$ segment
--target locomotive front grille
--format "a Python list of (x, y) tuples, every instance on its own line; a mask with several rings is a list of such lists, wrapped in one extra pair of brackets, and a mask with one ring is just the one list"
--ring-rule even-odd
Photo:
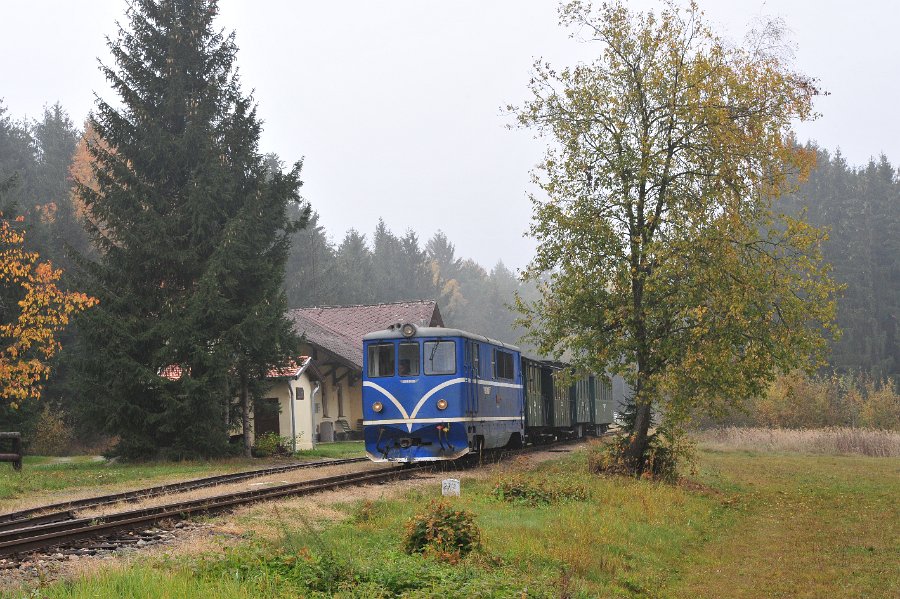
[(393, 445), (394, 447), (398, 447), (402, 449), (407, 449), (411, 447), (424, 446), (428, 446), (432, 445), (432, 441), (425, 441), (420, 437), (402, 437), (394, 440)]

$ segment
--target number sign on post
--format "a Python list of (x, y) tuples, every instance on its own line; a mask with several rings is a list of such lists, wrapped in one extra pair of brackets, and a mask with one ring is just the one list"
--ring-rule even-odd
[(460, 480), (451, 478), (449, 479), (444, 479), (442, 482), (442, 496), (460, 496)]

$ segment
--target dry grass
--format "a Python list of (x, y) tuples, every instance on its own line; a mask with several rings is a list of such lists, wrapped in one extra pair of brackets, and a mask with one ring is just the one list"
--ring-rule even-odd
[(740, 450), (770, 452), (792, 452), (829, 455), (860, 455), (874, 457), (900, 457), (900, 432), (894, 431), (842, 427), (838, 428), (808, 429), (756, 428), (726, 427), (699, 431), (693, 434), (698, 442), (706, 448), (722, 450)]

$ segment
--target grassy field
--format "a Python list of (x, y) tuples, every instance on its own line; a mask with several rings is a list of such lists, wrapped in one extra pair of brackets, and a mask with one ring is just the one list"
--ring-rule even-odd
[[(22, 472), (15, 472), (9, 464), (0, 464), (0, 512), (16, 509), (20, 500), (24, 498), (31, 500), (40, 497), (51, 503), (60, 492), (87, 492), (99, 494), (126, 486), (130, 488), (153, 485), (165, 482), (265, 467), (273, 462), (284, 463), (284, 460), (264, 460), (237, 458), (228, 460), (168, 462), (128, 463), (111, 462), (98, 457), (86, 456), (67, 458), (55, 458), (26, 456)], [(321, 444), (316, 450), (299, 452), (294, 457), (302, 460), (323, 458), (360, 457), (364, 455), (363, 445), (361, 441)]]
[(343, 442), (326, 443), (318, 445), (315, 449), (298, 451), (294, 455), (301, 458), (344, 458), (361, 457), (365, 456), (364, 441), (341, 441)]
[[(247, 541), (223, 553), (164, 559), (95, 574), (74, 582), (50, 584), (30, 596), (55, 597), (514, 597), (900, 597), (900, 459), (713, 450), (702, 449), (697, 475), (676, 487), (651, 482), (588, 476), (583, 451), (534, 468), (512, 467), (487, 480), (464, 480), (463, 495), (453, 505), (474, 512), (483, 536), (483, 549), (454, 566), (402, 552), (402, 531), (409, 518), (440, 492), (435, 485), (405, 494), (402, 499), (341, 505), (349, 518), (337, 524), (307, 524), (305, 513), (284, 511), (281, 539)], [(497, 484), (535, 492), (524, 500), (496, 494)]]
[(126, 485), (137, 487), (149, 485), (164, 481), (185, 479), (214, 474), (248, 469), (260, 465), (256, 460), (235, 460), (204, 462), (117, 463), (94, 457), (52, 458), (25, 456), (22, 472), (15, 472), (5, 464), (0, 464), (0, 511), (16, 509), (18, 499), (48, 496), (48, 501), (52, 501), (53, 495), (61, 491), (73, 491), (86, 490), (101, 494), (106, 489)]

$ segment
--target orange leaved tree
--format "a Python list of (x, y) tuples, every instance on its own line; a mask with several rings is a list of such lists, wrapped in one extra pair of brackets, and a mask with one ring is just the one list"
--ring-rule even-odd
[(24, 232), (20, 229), (22, 217), (11, 223), (0, 216), (0, 401), (7, 400), (14, 409), (25, 399), (40, 397), (42, 381), (46, 380), (50, 370), (48, 362), (59, 349), (58, 333), (66, 326), (73, 315), (97, 303), (97, 299), (82, 293), (61, 290), (56, 284), (63, 271), (54, 268), (49, 262), (41, 262), (37, 253), (24, 249)]

